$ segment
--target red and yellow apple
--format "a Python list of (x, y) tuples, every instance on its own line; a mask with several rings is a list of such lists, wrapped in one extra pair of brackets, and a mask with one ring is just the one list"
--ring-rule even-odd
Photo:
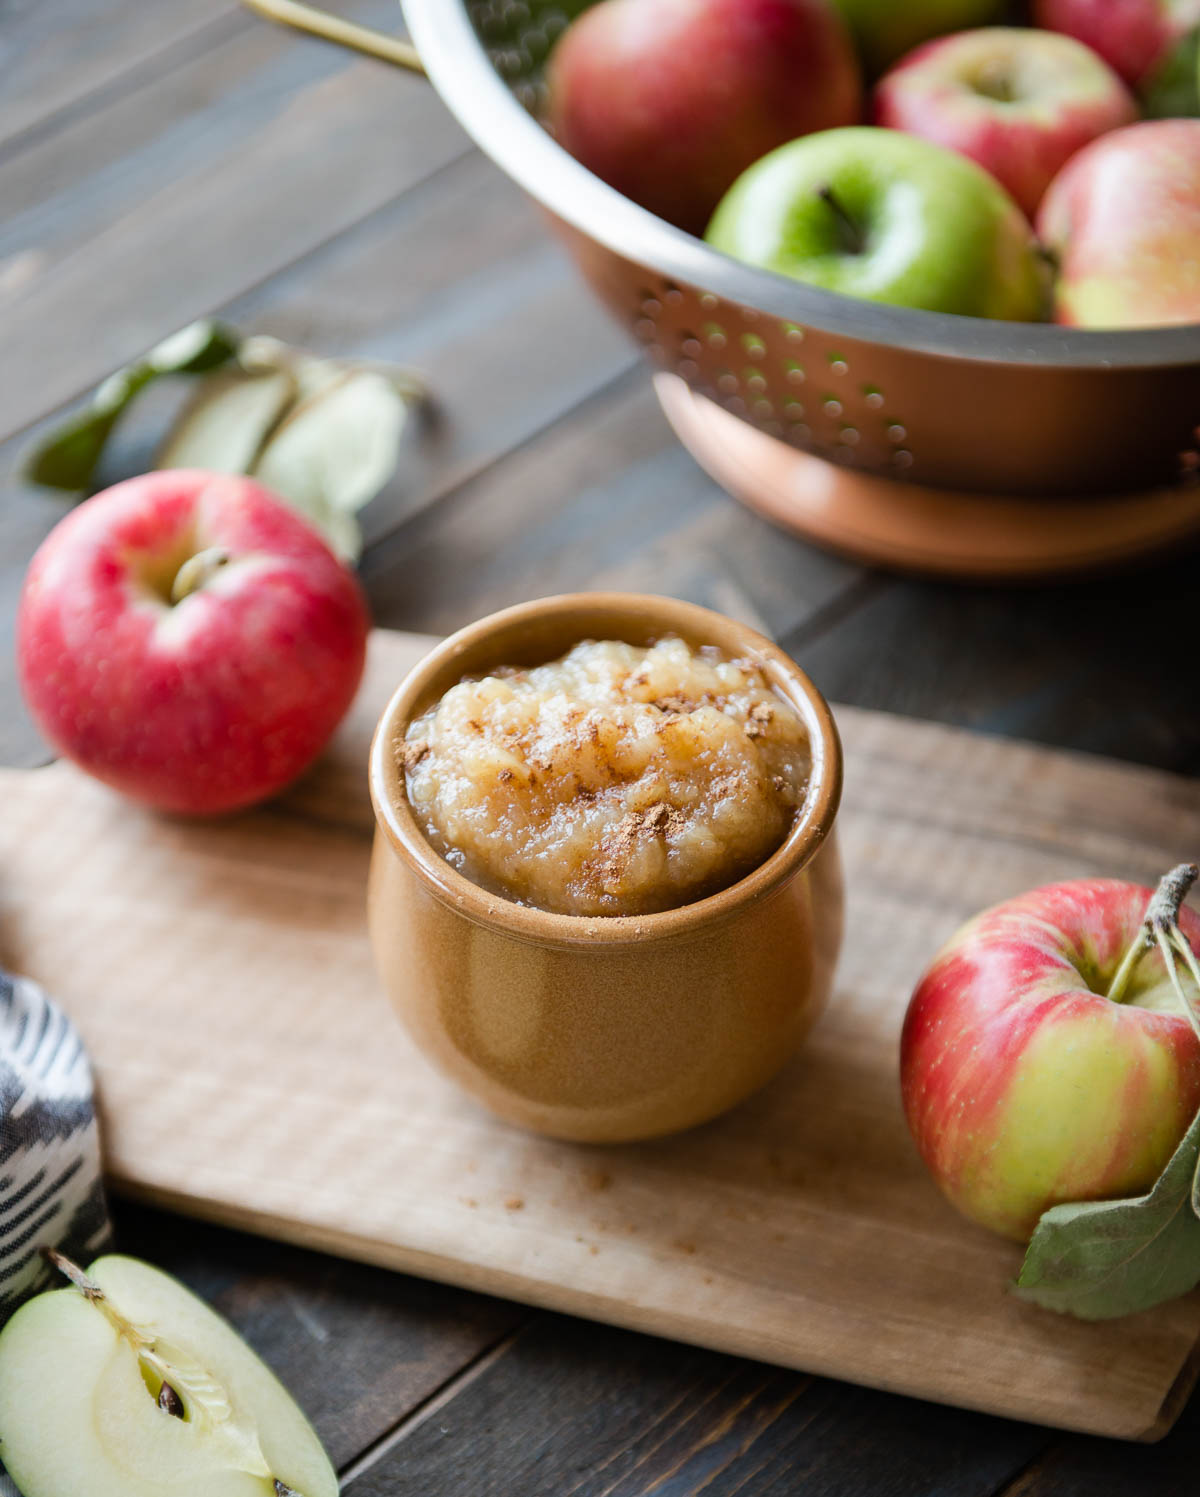
[(776, 147), (800, 135), (857, 121), (863, 101), (859, 65), (847, 30), (828, 0), (604, 0), (588, 9), (569, 27), (552, 53), (548, 72), (549, 120), (560, 143), (596, 175), (651, 212), (693, 233), (701, 233), (719, 199), (744, 169)]
[[(1157, 948), (1145, 949), (1144, 923), (1153, 891), (1124, 881), (1094, 878), (1039, 888), (984, 912), (963, 926), (937, 956), (912, 995), (901, 1040), (901, 1086), (907, 1120), (922, 1157), (948, 1199), (973, 1221), (1012, 1238), (1027, 1240), (1042, 1213), (1059, 1203), (1127, 1197), (1149, 1190), (1200, 1108), (1200, 1042)], [(1179, 930), (1200, 950), (1200, 920), (1185, 909), (1178, 912)], [(1193, 1001), (1200, 1001), (1195, 981), (1186, 971), (1180, 978)]]
[(247, 478), (181, 470), (151, 473), (117, 485), (81, 504), (50, 533), (31, 562), (19, 604), (17, 653), (22, 691), (36, 722), (53, 747), (93, 775), (135, 799), (177, 813), (211, 814), (242, 808), (273, 794), (299, 775), (323, 748), (354, 698), (364, 665), (368, 615), (360, 585), (315, 529), (263, 487)]
[(877, 124), (916, 135), (973, 159), (994, 175), (1031, 219), (1052, 179), (1074, 154), (1098, 136), (1137, 119), (1137, 104), (1118, 76), (1096, 53), (1068, 36), (1020, 28), (993, 27), (937, 39), (912, 52), (879, 82), (874, 99)]
[(1136, 124), (1101, 137), (1072, 158), (1047, 191), (1036, 222), (1041, 239), (1058, 260), (1054, 318), (1061, 323), (1090, 328), (1123, 328), (1200, 323), (1200, 119), (1166, 119)]
[(1200, 0), (1034, 0), (1033, 15), (1037, 26), (1069, 35), (1091, 47), (1131, 85), (1140, 86), (1164, 62), (1168, 53), (1189, 31), (1200, 26)]

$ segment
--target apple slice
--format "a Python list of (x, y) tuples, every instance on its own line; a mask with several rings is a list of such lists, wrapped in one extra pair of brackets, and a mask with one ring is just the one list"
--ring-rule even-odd
[(22, 1306), (0, 1334), (0, 1456), (25, 1497), (280, 1497), (337, 1497), (338, 1480), (311, 1426), (278, 1380), (225, 1322), (173, 1278), (142, 1262), (121, 1255), (97, 1259), (86, 1275), (60, 1259), (75, 1287), (43, 1293)]

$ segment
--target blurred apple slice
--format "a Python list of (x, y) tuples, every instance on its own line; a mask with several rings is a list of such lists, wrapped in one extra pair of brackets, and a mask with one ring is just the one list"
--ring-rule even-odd
[(221, 1318), (174, 1279), (136, 1259), (107, 1255), (83, 1274), (69, 1268), (75, 1287), (40, 1294), (20, 1309), (0, 1334), (0, 1456), (25, 1497), (303, 1497), (337, 1497), (338, 1480), (313, 1430), (280, 1382)]

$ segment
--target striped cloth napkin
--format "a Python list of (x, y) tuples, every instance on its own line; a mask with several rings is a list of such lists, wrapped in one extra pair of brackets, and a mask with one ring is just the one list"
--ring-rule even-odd
[(27, 1297), (47, 1284), (51, 1273), (40, 1249), (53, 1245), (85, 1266), (106, 1244), (109, 1228), (100, 1170), (100, 1154), (90, 1066), (80, 1038), (72, 1023), (35, 982), (0, 972), (0, 1325)]

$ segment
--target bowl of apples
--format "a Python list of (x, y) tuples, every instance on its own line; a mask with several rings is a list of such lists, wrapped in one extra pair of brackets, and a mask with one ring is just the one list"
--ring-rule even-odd
[[(592, 287), (643, 348), (669, 420), (696, 458), (739, 499), (788, 528), (864, 560), (952, 576), (1033, 577), (1115, 564), (1171, 545), (1200, 527), (1200, 0), (1120, 0), (1120, 26), (1102, 0), (1037, 0), (1021, 26), (998, 0), (523, 0), (403, 0), (416, 53), (388, 38), (390, 60), (420, 64), (469, 133), (544, 210)], [(247, 0), (258, 9), (375, 51), (384, 44), (297, 4)]]

